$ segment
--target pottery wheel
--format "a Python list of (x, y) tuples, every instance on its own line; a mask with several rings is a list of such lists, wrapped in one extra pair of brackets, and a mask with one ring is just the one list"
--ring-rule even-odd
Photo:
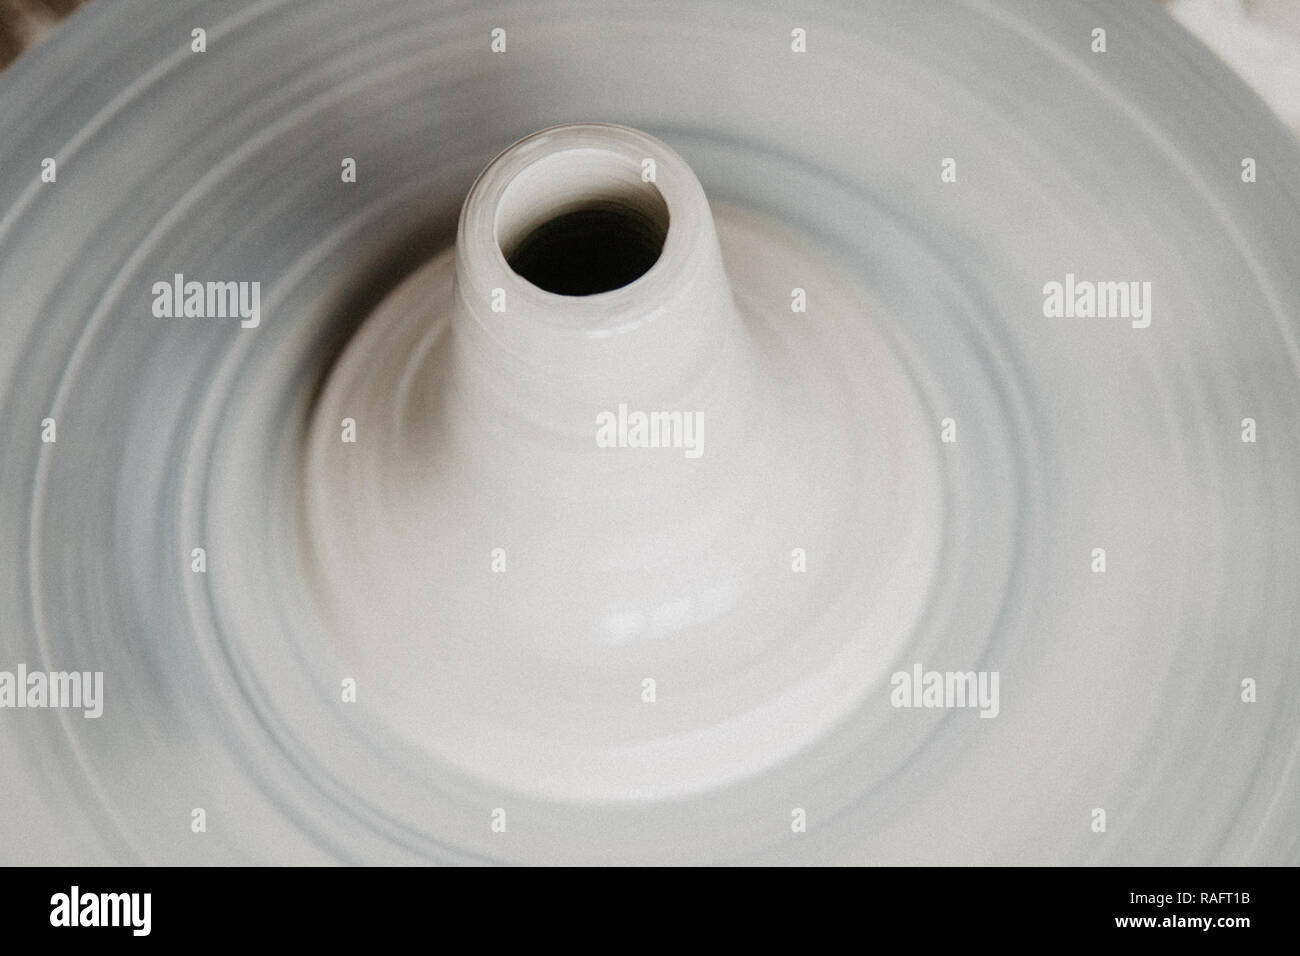
[[(16, 701), (0, 710), (0, 839), (8, 862), (137, 863), (700, 862), (1274, 864), (1300, 861), (1297, 608), (1300, 447), (1300, 148), (1239, 79), (1153, 5), (1019, 1), (860, 5), (494, 3), (93, 2), (0, 78), (0, 520), (0, 671), (103, 673), (102, 713)], [(637, 413), (678, 414), (671, 437), (637, 443)], [(574, 256), (603, 261), (603, 285)]]

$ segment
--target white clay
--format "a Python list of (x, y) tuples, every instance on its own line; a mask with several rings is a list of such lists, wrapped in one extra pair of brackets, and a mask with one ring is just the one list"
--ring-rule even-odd
[[(320, 565), (319, 595), (335, 618), (332, 635), (392, 720), (392, 729), (469, 774), (527, 793), (582, 802), (640, 802), (702, 791), (743, 780), (808, 745), (846, 717), (881, 680), (914, 624), (937, 556), (939, 526), (936, 451), (913, 439), (929, 427), (907, 377), (871, 324), (861, 292), (813, 261), (804, 263), (793, 238), (751, 218), (724, 213), (724, 243), (750, 308), (737, 310), (705, 195), (685, 163), (661, 142), (622, 127), (576, 125), (547, 130), (513, 145), (482, 174), (466, 202), (456, 248), (454, 297), (446, 257), (422, 269), (377, 310), (339, 363), (316, 411), (306, 466), (308, 546)], [(614, 292), (582, 297), (546, 293), (512, 273), (500, 250), (516, 221), (540, 222), (575, 202), (639, 196), (649, 205), (666, 204), (670, 223), (660, 259), (644, 277)], [(703, 423), (698, 458), (673, 448), (599, 447), (597, 419), (620, 408), (686, 414)], [(815, 315), (791, 316), (788, 291), (766, 278), (795, 261), (820, 298)], [(367, 424), (363, 441), (340, 443), (337, 423), (348, 414)], [(813, 575), (792, 573), (790, 554), (796, 546), (812, 556)], [(658, 185), (639, 181), (643, 156), (656, 159)], [(640, 700), (645, 677), (656, 681), (654, 707)], [(494, 288), (505, 289), (507, 312), (490, 310)], [(505, 550), (505, 573), (490, 571), (490, 552)]]

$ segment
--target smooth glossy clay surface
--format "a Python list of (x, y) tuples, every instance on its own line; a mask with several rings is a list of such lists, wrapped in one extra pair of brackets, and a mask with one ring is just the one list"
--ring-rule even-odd
[[(468, 199), (458, 235), (453, 296), (449, 256), (433, 260), (386, 300), (349, 346), (314, 413), (306, 467), (306, 550), (319, 564), (318, 598), (330, 609), (331, 633), (398, 733), (470, 775), (541, 798), (626, 803), (704, 792), (745, 779), (797, 754), (859, 708), (906, 643), (929, 589), (940, 535), (939, 457), (924, 440), (929, 417), (900, 360), (870, 320), (862, 293), (799, 252), (796, 238), (736, 213), (724, 215), (724, 250), (747, 302), (737, 311), (705, 194), (683, 161), (659, 141), (620, 127), (584, 125), (547, 130), (511, 148), (484, 173)], [(498, 248), (515, 216), (534, 219), (531, 203), (562, 216), (574, 201), (621, 192), (665, 202), (671, 223), (660, 258), (647, 274), (620, 290), (579, 298), (543, 293), (512, 273)], [(678, 448), (599, 447), (597, 418), (620, 407), (693, 416)], [(774, 277), (792, 268), (819, 292), (819, 309), (804, 321), (790, 322), (789, 293)], [(792, 575), (793, 550), (844, 557), (810, 575)], [(365, 441), (340, 443), (341, 420), (366, 422)], [(655, 159), (658, 185), (641, 182), (641, 157)], [(504, 312), (492, 311), (494, 288), (504, 292)], [(642, 698), (646, 678), (654, 681), (654, 705)]]
[[(1300, 391), (1297, 346), (1300, 153), (1287, 133), (1223, 67), (1152, 5), (978, 0), (940, 4), (666, 5), (364, 3), (358, 0), (91, 4), (0, 81), (0, 171), (0, 211), (1, 519), (15, 559), (0, 565), (4, 663), (106, 671), (104, 717), (11, 711), (0, 724), (0, 840), (10, 861), (1263, 863), (1300, 860), (1296, 607)], [(506, 261), (537, 227), (592, 200), (634, 210), (660, 256), (632, 283), (590, 296), (559, 296), (528, 284)], [(151, 316), (151, 285), (179, 273), (201, 280), (261, 280), (261, 324)], [(1043, 286), (1066, 276), (1152, 282), (1152, 323), (1045, 318)], [(889, 677), (914, 667), (1000, 672), (1000, 713), (891, 707)], [(596, 415), (619, 408), (699, 412), (703, 451), (595, 447)], [(504, 147), (541, 128), (599, 120), (629, 125), (542, 132), (487, 165)], [(39, 158), (59, 157), (57, 186), (38, 183)], [(209, 51), (196, 59), (185, 40), (202, 19)], [(57, 446), (35, 441), (45, 416), (59, 420)], [(1104, 57), (1088, 49), (1099, 18), (1111, 37)], [(186, 830), (194, 806), (207, 809), (209, 834)], [(1256, 704), (1239, 701), (1243, 677), (1259, 681)], [(1245, 155), (1258, 159), (1258, 183), (1240, 181)], [(1090, 573), (1093, 548), (1107, 549), (1108, 572)], [(638, 176), (645, 157), (658, 163), (653, 190)], [(1110, 813), (1104, 837), (1088, 826), (1096, 807)], [(790, 52), (794, 26), (808, 31), (807, 53)], [(339, 181), (342, 158), (356, 159), (357, 183)], [(1239, 440), (1245, 417), (1259, 422), (1258, 443)], [(507, 53), (489, 50), (495, 26), (508, 30)]]

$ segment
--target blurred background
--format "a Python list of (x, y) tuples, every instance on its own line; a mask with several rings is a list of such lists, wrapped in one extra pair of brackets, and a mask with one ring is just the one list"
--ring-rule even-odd
[(25, 50), (39, 42), (51, 32), (61, 19), (67, 16), (88, 0), (0, 0), (0, 69), (4, 69)]
[[(1300, 137), (1300, 0), (1160, 0), (1178, 20), (1212, 49), (1238, 73), (1267, 101), (1282, 120)], [(0, 0), (0, 70), (4, 69), (28, 49), (47, 37), (62, 19), (90, 0)]]

